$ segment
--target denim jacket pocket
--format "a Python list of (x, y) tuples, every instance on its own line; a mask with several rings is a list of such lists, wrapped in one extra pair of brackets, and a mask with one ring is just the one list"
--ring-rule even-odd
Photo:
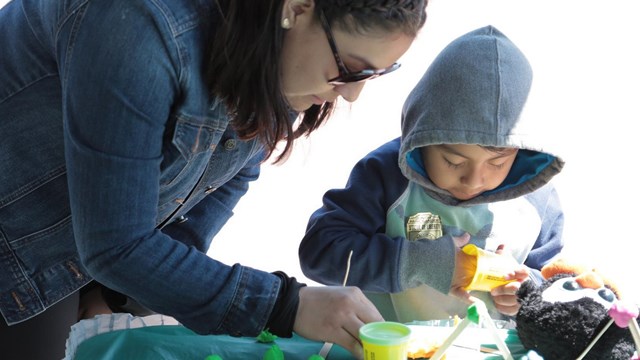
[[(205, 124), (199, 124), (192, 122), (187, 118), (179, 116), (177, 121), (173, 138), (173, 143), (178, 149), (184, 158), (189, 160), (192, 156), (201, 152), (214, 149), (213, 139), (216, 134), (216, 129)], [(219, 131), (219, 135), (223, 134)]]
[(175, 119), (175, 125), (173, 129), (171, 139), (169, 144), (165, 144), (163, 151), (162, 173), (160, 182), (162, 187), (171, 187), (176, 183), (181, 182), (184, 177), (188, 177), (190, 172), (185, 170), (190, 168), (189, 163), (193, 162), (202, 157), (203, 153), (212, 153), (216, 146), (224, 131), (224, 127), (216, 126), (217, 124), (204, 123), (196, 121), (188, 116), (181, 115), (177, 115)]

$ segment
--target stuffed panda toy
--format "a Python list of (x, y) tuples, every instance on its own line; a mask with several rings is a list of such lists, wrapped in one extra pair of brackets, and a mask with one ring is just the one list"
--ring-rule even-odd
[[(612, 317), (609, 312), (618, 301), (618, 292), (613, 283), (594, 270), (574, 265), (563, 260), (557, 260), (543, 268), (542, 273), (544, 280), (542, 284), (536, 284), (531, 280), (524, 282), (517, 294), (521, 307), (516, 316), (516, 330), (521, 342), (525, 348), (534, 351), (546, 360), (575, 360), (579, 358), (587, 360), (624, 360), (637, 359), (635, 345), (630, 328), (611, 324)], [(637, 317), (637, 310), (632, 316)]]

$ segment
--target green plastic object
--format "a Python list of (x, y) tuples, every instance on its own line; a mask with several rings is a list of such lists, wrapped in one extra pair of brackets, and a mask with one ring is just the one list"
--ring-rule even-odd
[(471, 321), (476, 324), (479, 324), (480, 320), (480, 316), (477, 307), (477, 303), (473, 303), (475, 304), (470, 305), (467, 310), (467, 318)]
[(219, 355), (215, 354), (207, 356), (204, 360), (224, 360)]
[(256, 338), (258, 342), (263, 343), (273, 343), (278, 337), (267, 330), (263, 330)]
[(274, 344), (266, 351), (263, 357), (263, 360), (284, 360), (284, 354), (277, 344)]

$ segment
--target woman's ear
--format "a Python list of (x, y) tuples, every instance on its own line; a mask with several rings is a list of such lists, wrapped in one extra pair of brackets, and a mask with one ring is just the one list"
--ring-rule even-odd
[(313, 0), (284, 0), (283, 8), (281, 16), (281, 27), (288, 30), (292, 28), (296, 25), (299, 16), (306, 15), (313, 15), (314, 6), (315, 4)]

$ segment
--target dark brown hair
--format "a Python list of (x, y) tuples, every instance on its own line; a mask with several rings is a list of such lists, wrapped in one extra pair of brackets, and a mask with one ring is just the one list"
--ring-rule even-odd
[[(293, 140), (303, 135), (307, 135), (318, 128), (333, 112), (335, 104), (314, 105), (303, 113), (297, 128), (293, 129), (293, 119), (302, 115), (293, 112), (289, 107), (281, 88), (280, 57), (285, 30), (279, 24), (284, 0), (216, 0), (220, 16), (209, 51), (210, 57), (207, 79), (212, 96), (221, 98), (233, 118), (232, 125), (242, 139), (258, 138), (267, 148), (267, 156), (273, 153), (279, 141), (286, 140), (286, 144), (276, 161), (284, 160), (291, 150)], [(322, 10), (331, 24), (347, 31), (362, 32), (372, 29), (391, 31), (399, 30), (408, 35), (415, 36), (426, 20), (426, 0), (315, 0), (315, 14)]]

